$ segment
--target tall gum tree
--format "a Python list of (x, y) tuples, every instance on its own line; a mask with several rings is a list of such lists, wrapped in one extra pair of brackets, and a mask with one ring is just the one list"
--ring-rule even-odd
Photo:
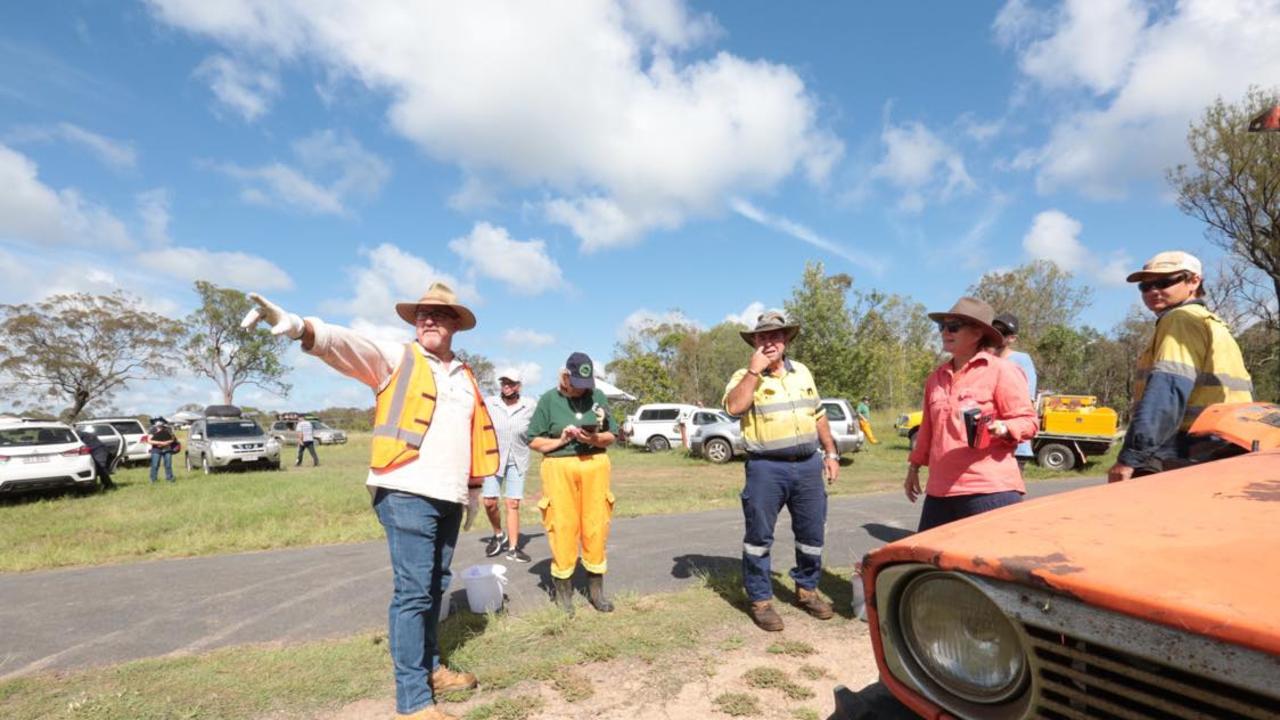
[(195, 281), (195, 290), (202, 303), (186, 320), (188, 333), (185, 350), (186, 359), (193, 373), (212, 379), (221, 391), (224, 404), (234, 404), (235, 390), (246, 385), (255, 386), (286, 398), (292, 387), (283, 380), (290, 368), (281, 360), (290, 340), (282, 336), (273, 336), (267, 328), (257, 325), (250, 328), (240, 328), (240, 323), (249, 310), (257, 306), (242, 291), (219, 287), (206, 281)]

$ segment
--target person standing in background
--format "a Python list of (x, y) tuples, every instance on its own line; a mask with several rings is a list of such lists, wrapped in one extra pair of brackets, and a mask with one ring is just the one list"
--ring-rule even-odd
[[(482, 492), (484, 508), (493, 530), (493, 535), (486, 547), (486, 556), (493, 557), (501, 553), (506, 545), (505, 560), (526, 563), (532, 559), (521, 549), (519, 513), (530, 456), (527, 433), (535, 404), (531, 399), (521, 395), (522, 377), (519, 369), (509, 368), (499, 372), (500, 396), (485, 398), (495, 425), (500, 453), (498, 475), (485, 477)], [(507, 532), (502, 531), (499, 502), (505, 494), (507, 513)]]
[(299, 442), (295, 467), (301, 465), (303, 457), (304, 450), (310, 452), (313, 462), (313, 467), (319, 465), (318, 455), (315, 446), (314, 427), (311, 421), (304, 417), (298, 421), (295, 428), (298, 433)]
[(147, 441), (150, 446), (150, 468), (149, 477), (152, 484), (157, 482), (160, 465), (163, 464), (167, 482), (172, 483), (176, 482), (172, 469), (172, 448), (177, 440), (164, 417), (154, 417), (150, 419), (152, 424), (148, 434)]
[(874, 435), (870, 421), (870, 415), (871, 411), (869, 403), (870, 399), (868, 396), (863, 396), (855, 408), (855, 412), (858, 417), (858, 425), (869, 443), (874, 444), (879, 444)]
[[(1029, 354), (1014, 349), (1018, 342), (1019, 322), (1015, 315), (1003, 313), (996, 316), (991, 325), (1003, 336), (1004, 345), (995, 351), (996, 355), (1011, 362), (1021, 369), (1027, 380), (1032, 406), (1036, 406), (1037, 394), (1037, 373), (1033, 360)], [(1033, 457), (1033, 450), (1030, 440), (1025, 440), (1019, 443), (1015, 451), (1015, 457), (1021, 469)]]

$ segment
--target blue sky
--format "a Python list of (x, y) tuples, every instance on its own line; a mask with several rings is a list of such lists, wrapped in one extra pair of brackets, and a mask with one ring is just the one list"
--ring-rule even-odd
[[(984, 272), (1040, 258), (1056, 262), (1095, 292), (1084, 321), (1109, 329), (1137, 299), (1121, 276), (1160, 249), (1182, 248), (1215, 260), (1198, 224), (1178, 213), (1163, 170), (1186, 159), (1185, 128), (1215, 96), (1237, 100), (1251, 84), (1275, 86), (1280, 74), (1280, 3), (1237, 0), (913, 3), (687, 3), (670, 0), (450, 3), (285, 0), (98, 2), (0, 4), (0, 234), (0, 303), (29, 302), (55, 292), (128, 290), (150, 308), (179, 318), (192, 310), (195, 279), (261, 292), (289, 309), (388, 337), (410, 337), (391, 305), (418, 296), (434, 278), (453, 284), (480, 319), (457, 345), (527, 371), (529, 391), (543, 388), (571, 350), (585, 350), (604, 365), (617, 341), (645, 322), (676, 316), (705, 327), (782, 303), (811, 259), (854, 276), (856, 287), (908, 294), (932, 308), (945, 308)], [(266, 408), (369, 405), (368, 391), (293, 353), (295, 393), (287, 400), (245, 388), (237, 400)], [(215, 399), (213, 383), (183, 376), (134, 386), (115, 401), (121, 410), (151, 412)]]

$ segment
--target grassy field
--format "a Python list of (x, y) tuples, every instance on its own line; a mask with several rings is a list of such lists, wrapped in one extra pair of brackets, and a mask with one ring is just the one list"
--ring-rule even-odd
[[(0, 500), (0, 545), (7, 549), (0, 559), (0, 572), (20, 571), (372, 540), (383, 534), (369, 507), (370, 497), (365, 488), (368, 436), (355, 434), (347, 445), (320, 447), (321, 467), (292, 467), (292, 456), (286, 457), (286, 470), (279, 472), (228, 472), (208, 476), (175, 468), (178, 483), (149, 485), (147, 467), (130, 468), (117, 473), (118, 491), (85, 496), (73, 494), (22, 496)], [(741, 461), (715, 466), (679, 451), (655, 454), (619, 447), (611, 451), (617, 517), (736, 507), (742, 481)], [(905, 469), (906, 441), (893, 433), (891, 412), (875, 417), (881, 443), (847, 457), (832, 494), (843, 495), (898, 489)], [(525, 489), (527, 498), (537, 497), (540, 487), (536, 459)], [(532, 502), (524, 503), (522, 522), (531, 528), (538, 521)], [(1085, 472), (1099, 472), (1110, 463), (1110, 456), (1097, 459)], [(1032, 479), (1057, 475), (1032, 467), (1027, 474)], [(472, 532), (489, 532), (482, 520)]]
[[(812, 657), (806, 666), (795, 660), (818, 652), (803, 640), (806, 629), (844, 647), (865, 635), (862, 623), (842, 615), (822, 624), (802, 618), (794, 608), (781, 608), (792, 630), (785, 639), (755, 631), (740, 608), (746, 604), (739, 576), (733, 573), (705, 579), (702, 586), (675, 593), (651, 596), (619, 595), (616, 612), (606, 616), (583, 608), (571, 619), (551, 607), (517, 616), (454, 614), (442, 624), (442, 650), (451, 666), (475, 672), (484, 681), (480, 690), (446, 695), (447, 709), (471, 720), (524, 718), (544, 708), (544, 697), (577, 707), (615, 682), (620, 671), (642, 690), (625, 699), (637, 705), (670, 701), (687, 683), (714, 676), (731, 653), (752, 656), (754, 687), (776, 686), (778, 677), (807, 677), (829, 687), (837, 667), (819, 668), (822, 658)], [(174, 718), (243, 720), (329, 717), (331, 712), (364, 699), (386, 711), (394, 694), (385, 633), (284, 647), (242, 646), (196, 656), (152, 659), (72, 673), (45, 673), (0, 683), (0, 702), (6, 720), (157, 720)], [(830, 570), (823, 587), (839, 607), (849, 607), (845, 568)], [(791, 681), (793, 704), (797, 708), (815, 695)], [(760, 700), (778, 704), (775, 691), (763, 691)], [(389, 712), (369, 712), (367, 716), (388, 717)]]

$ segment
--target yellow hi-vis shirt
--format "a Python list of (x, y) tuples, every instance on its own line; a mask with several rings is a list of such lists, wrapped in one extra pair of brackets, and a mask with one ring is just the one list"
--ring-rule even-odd
[(1206, 406), (1217, 403), (1252, 402), (1252, 379), (1246, 368), (1239, 348), (1224, 322), (1199, 302), (1190, 302), (1167, 311), (1159, 318), (1151, 344), (1139, 357), (1135, 387), (1135, 407), (1141, 403), (1152, 373), (1165, 373), (1193, 383), (1179, 429), (1185, 431)]
[[(748, 453), (769, 456), (799, 457), (814, 454), (819, 448), (817, 421), (825, 415), (811, 372), (802, 363), (785, 359), (783, 371), (776, 375), (767, 370), (760, 377), (754, 392), (752, 406), (739, 420)], [(748, 370), (744, 368), (735, 372), (728, 384), (722, 402), (723, 407), (730, 391), (742, 381)]]

